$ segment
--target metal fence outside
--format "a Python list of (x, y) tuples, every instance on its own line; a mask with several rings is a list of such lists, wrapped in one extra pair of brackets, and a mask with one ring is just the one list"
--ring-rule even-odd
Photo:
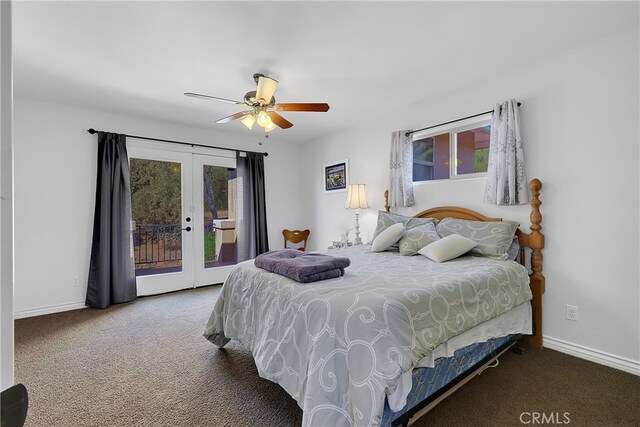
[[(136, 224), (133, 234), (134, 254), (135, 266), (136, 270), (142, 270), (164, 268), (169, 268), (181, 265), (182, 257), (182, 224)], [(205, 259), (208, 261), (215, 260), (215, 228), (213, 224), (209, 223), (204, 225), (205, 245)]]

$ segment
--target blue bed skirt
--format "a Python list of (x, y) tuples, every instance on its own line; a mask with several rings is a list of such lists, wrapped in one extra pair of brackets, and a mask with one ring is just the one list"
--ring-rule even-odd
[(437, 359), (433, 368), (422, 368), (414, 369), (412, 373), (412, 388), (407, 398), (407, 404), (399, 412), (393, 412), (386, 401), (381, 426), (391, 426), (392, 421), (400, 417), (410, 411), (420, 403), (444, 388), (458, 377), (480, 362), (489, 355), (516, 337), (516, 335), (509, 335), (504, 337), (492, 339), (486, 342), (473, 344), (456, 351), (452, 357)]

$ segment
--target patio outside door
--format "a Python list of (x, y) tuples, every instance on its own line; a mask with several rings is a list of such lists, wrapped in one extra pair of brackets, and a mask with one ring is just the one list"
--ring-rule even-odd
[(131, 177), (133, 229), (133, 239), (138, 295), (150, 295), (223, 282), (237, 260), (237, 243), (236, 222), (239, 216), (237, 197), (237, 186), (235, 153), (223, 150), (195, 148), (145, 142), (131, 139), (128, 143)]

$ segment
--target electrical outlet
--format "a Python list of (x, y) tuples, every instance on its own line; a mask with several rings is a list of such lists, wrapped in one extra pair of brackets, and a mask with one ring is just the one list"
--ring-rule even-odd
[(72, 280), (72, 285), (73, 287), (77, 287), (81, 285), (80, 284), (79, 277), (78, 276), (74, 276)]
[(566, 307), (566, 319), (569, 320), (578, 322), (578, 307), (576, 306), (571, 305), (567, 304)]

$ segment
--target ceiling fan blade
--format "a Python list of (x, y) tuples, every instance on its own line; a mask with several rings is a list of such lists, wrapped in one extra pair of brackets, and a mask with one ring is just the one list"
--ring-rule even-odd
[(273, 108), (278, 111), (316, 112), (327, 112), (331, 107), (326, 103), (282, 103), (280, 104), (276, 104)]
[(183, 95), (190, 97), (202, 99), (212, 100), (235, 104), (244, 104), (244, 102), (236, 101), (224, 98), (212, 96), (202, 94), (187, 92)]
[(283, 129), (291, 128), (294, 125), (275, 111), (269, 111), (268, 113), (273, 123), (274, 123), (278, 126)]
[(247, 111), (242, 111), (220, 119), (215, 122), (216, 123), (221, 124), (228, 123), (232, 121), (243, 117), (247, 115), (252, 113), (253, 111), (249, 110)]
[(259, 76), (256, 93), (256, 100), (264, 99), (264, 104), (267, 105), (270, 103), (278, 84), (278, 81), (269, 77), (263, 76)]

